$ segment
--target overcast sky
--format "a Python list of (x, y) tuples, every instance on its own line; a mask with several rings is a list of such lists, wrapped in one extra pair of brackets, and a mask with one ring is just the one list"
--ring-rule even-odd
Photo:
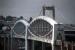
[(75, 19), (75, 0), (0, 0), (0, 14), (5, 16), (9, 15), (14, 16), (20, 17), (18, 16), (23, 16), (27, 19), (29, 19), (29, 17), (35, 17), (39, 16), (41, 10), (43, 5), (51, 6), (54, 5), (55, 7), (55, 9), (56, 13), (55, 11), (56, 15), (56, 19), (58, 22), (69, 23), (74, 23)]

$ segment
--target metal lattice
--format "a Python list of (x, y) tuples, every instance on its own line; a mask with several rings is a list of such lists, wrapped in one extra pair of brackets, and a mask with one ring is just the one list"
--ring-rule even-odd
[(51, 34), (52, 29), (52, 25), (51, 25), (47, 22), (41, 19), (37, 19), (39, 20), (34, 21), (30, 26), (29, 28), (32, 33), (37, 36), (45, 36), (49, 34), (50, 32)]

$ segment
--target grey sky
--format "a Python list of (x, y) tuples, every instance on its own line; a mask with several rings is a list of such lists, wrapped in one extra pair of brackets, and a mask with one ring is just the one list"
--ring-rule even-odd
[(20, 16), (25, 16), (26, 19), (29, 19), (29, 17), (32, 17), (30, 16), (35, 17), (39, 16), (41, 10), (43, 5), (51, 6), (54, 5), (55, 7), (56, 13), (55, 11), (56, 15), (56, 21), (64, 23), (75, 23), (74, 20), (75, 22), (75, 0), (0, 0), (0, 14), (5, 16), (10, 15), (19, 17)]

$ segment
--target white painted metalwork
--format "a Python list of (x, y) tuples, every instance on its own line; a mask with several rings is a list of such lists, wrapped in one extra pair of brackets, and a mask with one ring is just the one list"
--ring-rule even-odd
[[(26, 30), (25, 30), (27, 26), (29, 25), (27, 21), (23, 20), (16, 21), (16, 23), (14, 24), (13, 30), (14, 34), (18, 35), (19, 37), (22, 36), (20, 34), (22, 34), (25, 35)], [(19, 34), (19, 33), (21, 33)], [(19, 31), (18, 31), (19, 30)]]
[[(16, 21), (16, 23), (14, 24), (13, 29), (12, 29), (13, 31), (12, 31), (13, 33), (12, 33), (12, 38), (22, 39), (25, 40), (25, 46), (24, 47), (20, 47), (20, 48), (24, 48), (24, 50), (27, 50), (27, 30), (29, 23), (27, 21), (24, 20), (18, 20), (18, 21)], [(20, 31), (16, 31), (16, 30), (20, 30)], [(15, 27), (16, 29), (14, 29)], [(19, 34), (19, 32), (21, 33)], [(19, 24), (19, 23), (21, 23)], [(17, 26), (18, 26), (18, 27)], [(17, 28), (16, 27), (17, 27)]]
[[(35, 18), (31, 21), (28, 29), (30, 33), (32, 35), (28, 37), (29, 39), (33, 39), (33, 40), (35, 39), (40, 41), (48, 42), (48, 43), (52, 43), (51, 41), (53, 41), (53, 38), (54, 38), (54, 25), (58, 23), (54, 20), (49, 17), (46, 16), (39, 16), (39, 17)], [(45, 35), (40, 35), (37, 31), (41, 31), (42, 32), (42, 30), (44, 30), (43, 32), (47, 32)], [(32, 27), (33, 26), (33, 28), (30, 29), (30, 27)], [(52, 36), (52, 38), (50, 39), (50, 36)], [(52, 35), (49, 35), (51, 33)], [(34, 34), (37, 33), (36, 35)], [(36, 25), (38, 25), (37, 27)], [(31, 30), (34, 29), (34, 30)], [(31, 26), (31, 25), (33, 25)], [(41, 26), (39, 27), (39, 26)], [(35, 31), (33, 32), (33, 31)], [(34, 32), (36, 32), (34, 33)], [(47, 37), (47, 36), (49, 36)], [(40, 20), (40, 21), (39, 21)], [(38, 21), (38, 22), (37, 21)], [(34, 23), (34, 24), (33, 24)], [(45, 25), (46, 25), (46, 26)], [(48, 32), (47, 31), (48, 31)], [(38, 35), (39, 34), (39, 35)], [(29, 37), (30, 37), (30, 38)], [(34, 37), (34, 38), (33, 37)], [(48, 39), (48, 40), (47, 40)]]

